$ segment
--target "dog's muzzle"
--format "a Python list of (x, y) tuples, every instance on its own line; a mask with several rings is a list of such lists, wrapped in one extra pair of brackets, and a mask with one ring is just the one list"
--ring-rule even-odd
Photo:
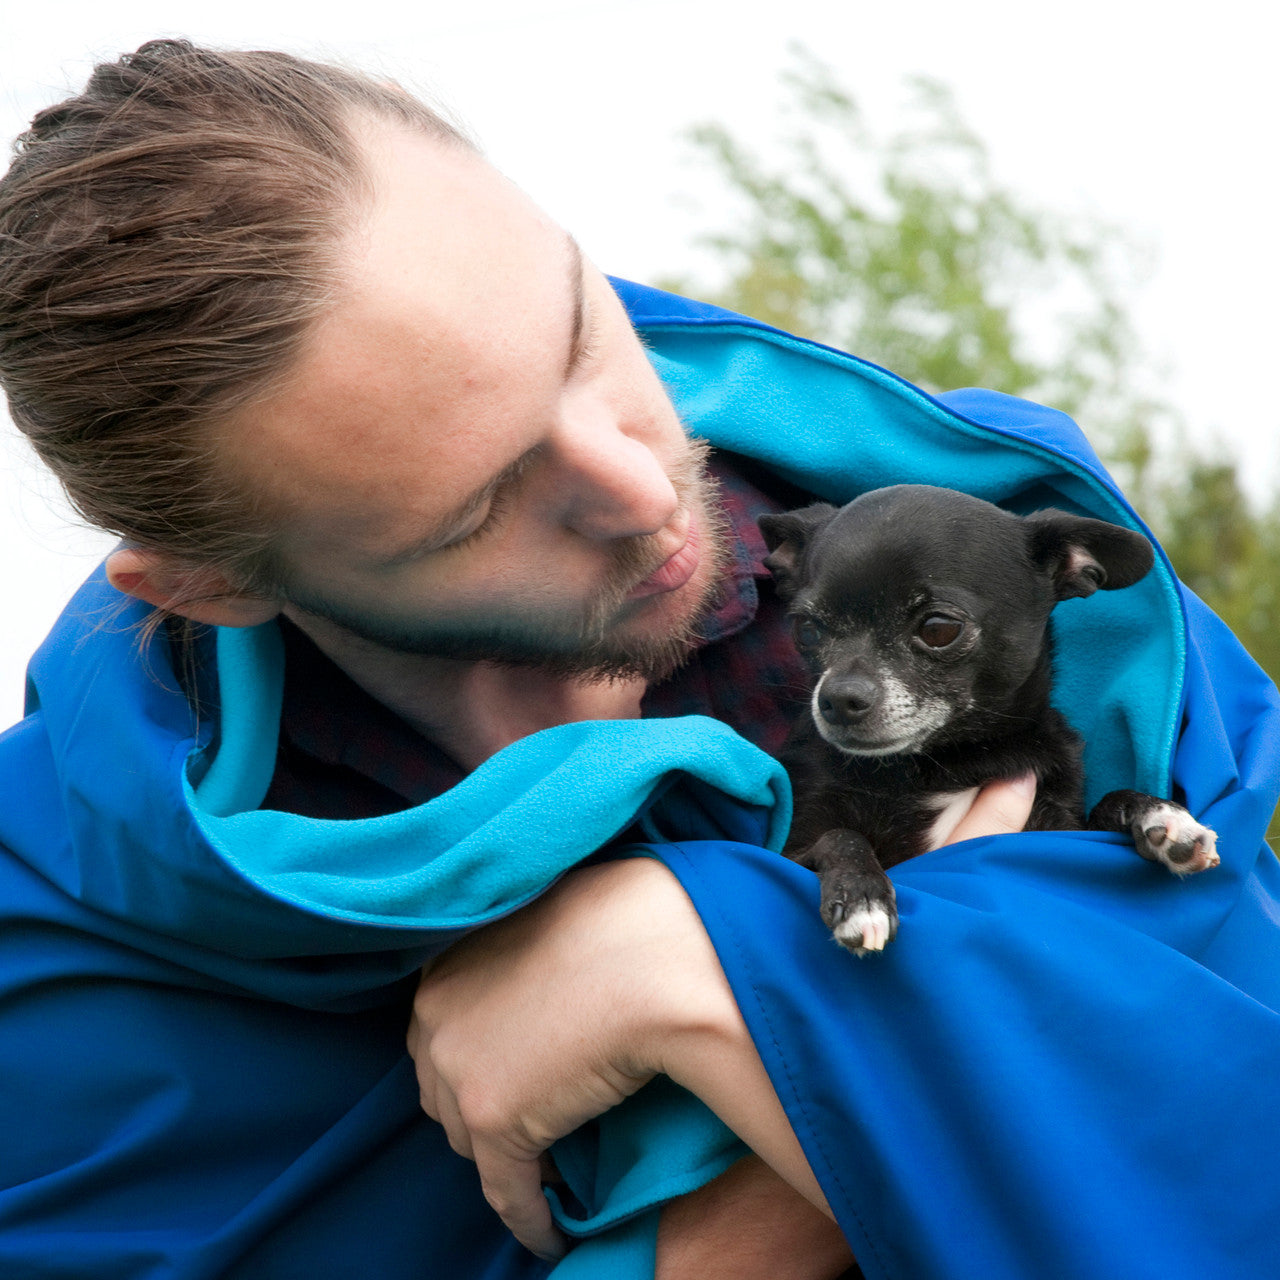
[(811, 695), (811, 715), (819, 735), (837, 750), (856, 755), (881, 756), (916, 751), (950, 721), (956, 709), (947, 699), (935, 696), (921, 697), (892, 672), (883, 670), (873, 673), (848, 671), (837, 673), (827, 670)]

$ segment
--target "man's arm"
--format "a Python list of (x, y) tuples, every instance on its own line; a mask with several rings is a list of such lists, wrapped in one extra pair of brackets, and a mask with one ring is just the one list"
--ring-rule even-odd
[[(541, 1190), (541, 1155), (553, 1142), (622, 1101), (656, 1074), (665, 1073), (699, 1097), (785, 1181), (815, 1207), (830, 1212), (758, 1056), (708, 937), (684, 890), (664, 866), (646, 858), (589, 867), (570, 875), (532, 905), (463, 939), (428, 968), (418, 994), (407, 1044), (417, 1063), (423, 1107), (444, 1126), (454, 1149), (476, 1162), (486, 1196), (519, 1239), (542, 1256), (557, 1257), (564, 1249)], [(1027, 819), (1034, 787), (995, 783), (983, 791), (951, 839), (1019, 830)]]
[(840, 1280), (857, 1275), (853, 1254), (835, 1222), (797, 1193), (756, 1156), (747, 1156), (706, 1185), (665, 1205), (662, 1211), (657, 1241), (655, 1280), (715, 1280), (718, 1276), (738, 1280)]
[(460, 941), (429, 968), (419, 989), (409, 1036), (425, 1110), (443, 1124), (454, 1149), (476, 1162), (486, 1196), (519, 1239), (545, 1257), (564, 1251), (540, 1190), (542, 1154), (554, 1141), (617, 1104), (661, 1072), (697, 1094), (797, 1189), (825, 1209), (825, 1203), (758, 1058), (711, 944), (684, 890), (663, 864), (640, 858), (582, 869), (566, 878), (527, 908)]

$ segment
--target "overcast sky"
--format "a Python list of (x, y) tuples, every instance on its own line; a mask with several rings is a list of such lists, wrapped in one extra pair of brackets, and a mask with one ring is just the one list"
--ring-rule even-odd
[[(777, 71), (786, 64), (789, 41), (802, 41), (837, 69), (874, 121), (890, 129), (905, 97), (904, 77), (922, 72), (951, 84), (963, 114), (988, 145), (997, 177), (1036, 205), (1118, 222), (1156, 253), (1154, 273), (1133, 307), (1143, 338), (1167, 372), (1166, 397), (1179, 406), (1196, 432), (1234, 447), (1257, 493), (1275, 484), (1280, 412), (1268, 391), (1280, 343), (1280, 239), (1277, 235), (1276, 129), (1280, 121), (1280, 79), (1275, 70), (1277, 7), (1266, 0), (1220, 0), (1213, 5), (1156, 5), (1153, 0), (1079, 0), (1068, 8), (1010, 0), (921, 0), (895, 5), (864, 0), (488, 0), (443, 4), (419, 0), (411, 7), (375, 0), (331, 6), (282, 0), (223, 0), (215, 6), (170, 0), (59, 0), (50, 5), (8, 5), (0, 23), (0, 133), (12, 138), (37, 109), (79, 87), (92, 64), (157, 35), (183, 35), (214, 44), (281, 48), (362, 65), (434, 94), (471, 125), (492, 159), (575, 233), (590, 256), (611, 273), (643, 280), (691, 266), (689, 190), (700, 185), (679, 135), (690, 123), (717, 118), (745, 137), (768, 138), (777, 128)], [(0, 424), (0, 533), (6, 601), (0, 631), (0, 724), (19, 715), (24, 661), (105, 543), (75, 530), (6, 421)]]

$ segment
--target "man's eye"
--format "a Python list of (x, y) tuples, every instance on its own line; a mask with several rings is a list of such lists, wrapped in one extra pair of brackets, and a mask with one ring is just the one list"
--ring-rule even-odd
[(797, 645), (802, 648), (812, 648), (818, 645), (824, 637), (825, 631), (821, 624), (811, 619), (803, 618), (796, 620), (793, 626), (793, 633)]
[(523, 455), (499, 477), (488, 497), (484, 516), (476, 527), (446, 545), (442, 550), (454, 550), (468, 546), (494, 532), (501, 526), (519, 490), (520, 484), (543, 453), (543, 446), (535, 446)]
[(450, 543), (446, 549), (452, 550), (470, 545), (492, 532), (498, 527), (506, 510), (509, 500), (502, 489), (491, 495), (486, 512), (480, 524), (463, 536)]
[(925, 619), (917, 629), (916, 636), (929, 649), (943, 649), (954, 643), (961, 636), (965, 626), (960, 620), (942, 615), (934, 615)]

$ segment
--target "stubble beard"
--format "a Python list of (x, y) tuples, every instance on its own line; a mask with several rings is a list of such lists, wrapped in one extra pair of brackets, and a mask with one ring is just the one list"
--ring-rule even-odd
[[(664, 562), (657, 535), (618, 540), (604, 582), (576, 619), (551, 620), (534, 616), (510, 617), (487, 626), (450, 629), (448, 624), (418, 625), (351, 612), (325, 599), (291, 596), (293, 606), (338, 626), (365, 643), (396, 653), (518, 668), (565, 681), (612, 682), (640, 679), (653, 684), (669, 676), (685, 661), (697, 642), (699, 624), (718, 599), (729, 560), (729, 529), (716, 481), (706, 469), (711, 447), (703, 440), (692, 440), (669, 475), (683, 511), (688, 511), (699, 541), (701, 589), (690, 583), (670, 594), (681, 598), (668, 602), (665, 593), (631, 601), (628, 595)], [(672, 615), (664, 629), (656, 634), (628, 627), (648, 610), (662, 610)]]

